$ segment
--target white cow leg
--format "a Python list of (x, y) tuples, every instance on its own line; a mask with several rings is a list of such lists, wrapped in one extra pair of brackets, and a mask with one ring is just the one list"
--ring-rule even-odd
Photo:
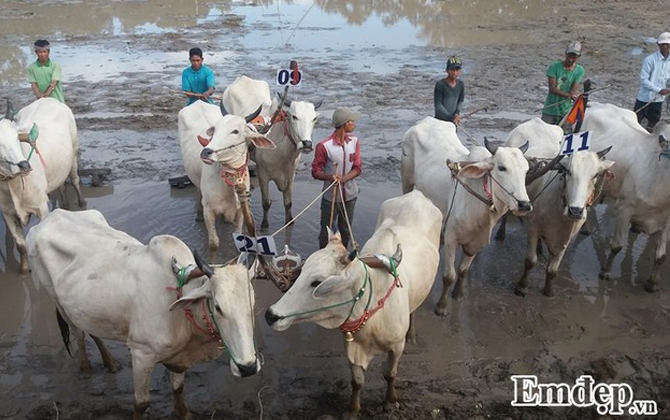
[(96, 336), (90, 335), (94, 341), (99, 351), (104, 365), (110, 373), (116, 373), (118, 370), (116, 363), (114, 359), (102, 340)]
[(404, 349), (405, 343), (401, 342), (396, 345), (393, 349), (388, 351), (387, 366), (384, 376), (387, 383), (387, 387), (385, 409), (388, 410), (397, 409), (399, 406), (395, 385), (395, 381), (397, 374), (398, 363)]
[(651, 239), (656, 241), (656, 248), (655, 259), (651, 277), (650, 277), (645, 285), (645, 291), (652, 293), (658, 291), (659, 286), (659, 282), (661, 278), (661, 267), (666, 257), (666, 246), (667, 230), (665, 229), (656, 232), (651, 235)]
[(64, 209), (69, 210), (71, 209), (69, 198), (67, 195), (67, 188), (65, 183), (58, 188), (59, 193), (60, 207)]
[(356, 420), (360, 411), (360, 399), (361, 391), (365, 381), (365, 374), (361, 365), (355, 365), (350, 363), (350, 367), (352, 378), (351, 382), (352, 386), (352, 394), (348, 412), (343, 416), (343, 420)]
[(134, 391), (134, 411), (133, 420), (142, 420), (143, 415), (149, 405), (150, 395), (150, 385), (151, 375), (155, 365), (155, 361), (150, 356), (143, 354), (137, 350), (132, 350), (132, 360)]
[(259, 170), (259, 185), (261, 192), (263, 213), (263, 217), (261, 225), (261, 228), (269, 228), (268, 215), (269, 211), (271, 207), (272, 201), (270, 197), (269, 188), (269, 179), (262, 175)]
[(78, 159), (73, 159), (74, 161), (70, 173), (70, 179), (73, 186), (77, 195), (78, 203), (79, 207), (85, 209), (87, 204), (82, 194), (80, 184), (80, 178), (78, 174)]
[(199, 199), (196, 203), (196, 216), (195, 221), (198, 222), (202, 222), (204, 221), (203, 208), (202, 200), (202, 196), (199, 192)]
[(561, 250), (554, 255), (552, 257), (547, 267), (545, 282), (544, 288), (542, 293), (547, 297), (552, 297), (554, 296), (552, 284), (552, 280), (556, 275), (561, 262), (565, 254), (567, 247), (566, 243)]
[(630, 219), (627, 213), (625, 213), (620, 209), (615, 207), (615, 212), (618, 211), (615, 223), (615, 230), (611, 241), (610, 252), (605, 263), (602, 267), (598, 277), (601, 279), (610, 279), (613, 262), (618, 253), (620, 252), (623, 247), (623, 243), (627, 235), (627, 231)]
[(185, 373), (179, 373), (171, 372), (170, 377), (174, 400), (174, 407), (175, 413), (178, 419), (182, 420), (186, 420), (192, 418), (185, 404), (183, 394), (184, 385)]
[(468, 272), (471, 264), (477, 254), (468, 255), (464, 253), (459, 267), (458, 275), (456, 283), (452, 292), (452, 299), (458, 300), (462, 298), (463, 292), (464, 284), (467, 278)]
[(529, 283), (529, 277), (530, 273), (536, 264), (538, 259), (537, 254), (537, 247), (539, 236), (537, 231), (531, 228), (528, 233), (527, 248), (527, 253), (524, 265), (524, 271), (513, 292), (518, 296), (525, 296), (528, 291)]
[(76, 339), (78, 347), (80, 366), (80, 370), (82, 377), (87, 379), (91, 377), (91, 367), (90, 362), (88, 356), (86, 352), (85, 339), (85, 333), (81, 330), (73, 326), (73, 324), (70, 324), (71, 329), (71, 333)]
[(216, 216), (214, 211), (210, 208), (204, 212), (204, 219), (206, 227), (208, 234), (208, 245), (211, 252), (219, 248), (219, 239), (218, 235), (216, 231)]
[(25, 240), (23, 233), (22, 226), (19, 218), (14, 216), (4, 216), (4, 213), (3, 216), (6, 225), (15, 241), (19, 254), (20, 258), (20, 262), (19, 273), (24, 274), (28, 272), (28, 265), (27, 250)]
[(436, 314), (442, 316), (446, 315), (447, 311), (448, 295), (448, 289), (454, 282), (456, 275), (454, 263), (455, 261), (455, 248), (456, 244), (452, 242), (445, 242), (443, 249), (443, 288), (441, 296), (437, 304), (435, 311)]
[(289, 223), (293, 218), (291, 208), (292, 210), (292, 192), (293, 184), (291, 181), (282, 192), (283, 194), (283, 199), (285, 214), (285, 223)]
[(416, 334), (414, 320), (414, 313), (411, 313), (409, 317), (409, 326), (408, 330), (406, 334), (406, 342), (408, 342), (411, 344), (415, 345), (416, 343)]

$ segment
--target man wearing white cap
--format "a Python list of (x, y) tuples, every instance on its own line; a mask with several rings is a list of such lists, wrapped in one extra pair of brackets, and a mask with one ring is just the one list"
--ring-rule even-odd
[[(341, 187), (336, 190), (333, 224), (337, 224), (345, 248), (351, 237), (347, 217), (352, 224), (354, 208), (359, 189), (355, 180), (362, 172), (362, 163), (358, 138), (350, 134), (355, 130), (355, 121), (361, 116), (347, 108), (337, 108), (333, 114), (332, 121), (335, 130), (329, 137), (323, 140), (316, 146), (314, 160), (312, 164), (312, 175), (315, 179), (324, 181), (323, 189), (327, 188), (332, 182), (339, 180)], [(321, 203), (321, 228), (319, 236), (319, 248), (324, 248), (328, 242), (328, 235), (327, 228), (330, 218), (333, 196), (327, 192), (323, 197)]]
[(641, 125), (643, 119), (647, 118), (647, 130), (651, 132), (660, 119), (663, 100), (670, 92), (668, 85), (670, 78), (670, 61), (668, 57), (670, 49), (670, 32), (664, 32), (658, 37), (657, 42), (659, 51), (646, 57), (643, 62), (640, 74), (640, 87), (634, 108), (638, 121)]
[(548, 92), (542, 112), (542, 119), (545, 123), (558, 125), (568, 113), (572, 107), (572, 103), (579, 95), (579, 85), (584, 77), (585, 73), (584, 67), (577, 63), (582, 51), (582, 46), (580, 41), (574, 41), (567, 48), (565, 52), (565, 59), (553, 62), (548, 68), (546, 74), (548, 82)]

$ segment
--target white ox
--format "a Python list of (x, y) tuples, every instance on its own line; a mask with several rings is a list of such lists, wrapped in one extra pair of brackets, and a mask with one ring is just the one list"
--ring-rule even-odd
[[(472, 261), (477, 253), (490, 242), (491, 230), (498, 220), (509, 210), (518, 215), (524, 215), (532, 209), (525, 187), (525, 176), (530, 166), (523, 156), (525, 148), (495, 147), (486, 142), (488, 148), (474, 147), (471, 152), (458, 140), (454, 124), (427, 117), (410, 128), (403, 138), (401, 164), (402, 186), (405, 193), (415, 188), (423, 192), (442, 212), (446, 220), (444, 228), (443, 290), (435, 312), (443, 316), (446, 312), (447, 291), (456, 277), (455, 266), (455, 254), (458, 246), (462, 246), (464, 254), (459, 267), (458, 277), (452, 295), (456, 300), (462, 296), (463, 284)], [(490, 203), (486, 204), (454, 180), (446, 163), (448, 159), (454, 162), (466, 162), (457, 175), (471, 190)]]
[(614, 206), (615, 222), (614, 233), (611, 242), (611, 250), (600, 274), (601, 278), (609, 278), (614, 259), (623, 246), (630, 224), (649, 235), (656, 243), (655, 261), (652, 274), (645, 286), (646, 291), (653, 292), (657, 290), (661, 274), (660, 268), (666, 256), (666, 246), (670, 216), (670, 190), (667, 186), (667, 181), (670, 177), (670, 157), (669, 152), (670, 126), (659, 127), (655, 134), (650, 134), (639, 125), (633, 112), (608, 104), (589, 103), (582, 131), (591, 131), (593, 135), (592, 142), (595, 149), (613, 146), (608, 156), (617, 163), (611, 168), (615, 175), (614, 180), (606, 184), (604, 193), (616, 199)]
[(208, 233), (208, 242), (211, 250), (219, 247), (219, 239), (216, 229), (216, 217), (221, 214), (226, 221), (235, 225), (238, 230), (242, 229), (243, 218), (241, 206), (233, 185), (242, 181), (248, 191), (250, 187), (247, 166), (248, 145), (252, 144), (258, 147), (274, 147), (273, 143), (248, 124), (259, 112), (245, 118), (229, 114), (224, 116), (218, 106), (201, 101), (197, 101), (179, 111), (178, 126), (183, 163), (187, 175), (200, 191), (204, 219)]
[[(153, 237), (147, 246), (125, 233), (111, 228), (101, 214), (94, 210), (73, 213), (57, 209), (38, 226), (31, 229), (27, 238), (33, 278), (38, 286), (42, 285), (56, 302), (62, 334), (69, 352), (69, 330), (73, 330), (78, 342), (81, 369), (90, 375), (90, 366), (84, 346), (84, 333), (90, 334), (98, 346), (104, 363), (111, 372), (116, 370), (115, 363), (100, 338), (124, 341), (131, 350), (135, 401), (134, 420), (140, 420), (149, 404), (151, 374), (156, 363), (162, 363), (170, 370), (175, 412), (180, 419), (189, 418), (183, 395), (185, 371), (194, 364), (220, 357), (225, 343), (230, 355), (230, 369), (235, 376), (249, 376), (259, 371), (260, 364), (257, 358), (253, 340), (254, 292), (246, 268), (239, 264), (211, 267), (194, 255), (182, 241), (173, 236), (161, 235)], [(183, 296), (178, 298), (177, 286), (180, 276), (186, 283), (182, 289)]]
[[(353, 332), (353, 341), (346, 340), (345, 345), (351, 371), (353, 392), (346, 418), (356, 418), (360, 408), (360, 393), (365, 380), (364, 373), (372, 359), (379, 354), (388, 354), (388, 364), (384, 376), (387, 382), (386, 400), (389, 407), (398, 403), (394, 384), (399, 359), (402, 354), (411, 325), (411, 314), (426, 298), (433, 284), (439, 263), (439, 230), (442, 216), (439, 210), (418, 190), (403, 196), (387, 200), (382, 204), (375, 232), (360, 252), (364, 255), (392, 255), (399, 245), (402, 251), (402, 260), (397, 269), (401, 287), (396, 287), (394, 277), (386, 269), (369, 267), (353, 253), (349, 255), (338, 234), (330, 235), (328, 245), (310, 256), (306, 261), (296, 282), (281, 299), (266, 311), (266, 320), (275, 330), (282, 331), (296, 323), (311, 322), (329, 329), (338, 328)], [(365, 320), (364, 315), (379, 307), (378, 302), (387, 297), (382, 307)]]
[[(277, 119), (267, 137), (271, 139), (277, 147), (273, 150), (259, 149), (253, 151), (251, 157), (257, 164), (256, 168), (262, 197), (263, 213), (262, 227), (268, 227), (268, 213), (272, 203), (268, 189), (270, 181), (274, 181), (278, 189), (283, 195), (283, 201), (285, 213), (285, 224), (291, 220), (292, 194), (295, 172), (302, 153), (308, 153), (312, 151), (312, 135), (315, 123), (319, 115), (316, 111), (323, 102), (314, 103), (302, 101), (292, 101), (287, 99)], [(228, 111), (236, 115), (245, 115), (255, 109), (254, 104), (263, 103), (263, 110), (261, 114), (267, 117), (272, 110), (266, 107), (267, 103), (272, 104), (269, 87), (266, 82), (241, 76), (225, 89), (223, 97), (223, 104)]]
[[(604, 182), (605, 173), (615, 162), (603, 159), (609, 148), (596, 153), (589, 151), (579, 151), (555, 166), (553, 170), (535, 180), (528, 187), (528, 193), (533, 203), (533, 211), (526, 216), (528, 228), (527, 252), (523, 274), (515, 289), (515, 294), (524, 296), (528, 290), (530, 271), (538, 262), (537, 250), (538, 240), (543, 240), (551, 255), (547, 268), (543, 294), (548, 297), (553, 296), (552, 281), (556, 274), (569, 244), (586, 220), (586, 210), (596, 197), (597, 192), (596, 187)], [(505, 142), (506, 146), (513, 147), (528, 143), (529, 147), (525, 153), (526, 158), (551, 159), (559, 155), (563, 141), (563, 130), (558, 126), (546, 124), (539, 118), (535, 118), (520, 125), (510, 132)]]
[[(35, 101), (18, 112), (15, 122), (9, 103), (7, 115), (0, 122), (0, 208), (8, 228), (16, 243), (20, 256), (20, 273), (28, 272), (28, 263), (22, 226), (27, 224), (31, 214), (36, 216), (41, 220), (49, 214), (48, 193), (60, 188), (64, 206), (69, 207), (64, 183), (69, 175), (76, 190), (80, 207), (86, 206), (80, 191), (77, 160), (79, 144), (75, 119), (68, 106), (52, 98), (43, 98)], [(31, 135), (25, 134), (30, 129)], [(24, 141), (19, 140), (20, 135)], [(34, 151), (32, 144), (36, 147)]]

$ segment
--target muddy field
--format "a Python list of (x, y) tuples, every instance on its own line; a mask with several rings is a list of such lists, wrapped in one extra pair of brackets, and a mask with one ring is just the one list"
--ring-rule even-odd
[[(292, 92), (294, 98), (324, 102), (313, 140), (330, 135), (330, 116), (337, 106), (351, 106), (364, 115), (357, 125), (364, 161), (360, 197), (353, 228), (359, 243), (369, 238), (381, 201), (400, 194), (399, 143), (405, 130), (432, 111), (433, 83), (443, 75), (445, 57), (455, 53), (463, 57), (467, 99), (465, 112), (487, 106), (464, 122), (460, 138), (503, 140), (510, 129), (538, 113), (546, 93), (545, 67), (560, 57), (571, 39), (580, 39), (585, 44), (581, 63), (600, 90), (591, 99), (632, 108), (641, 58), (655, 50), (654, 38), (664, 30), (666, 2), (625, 0), (489, 1), (314, 1), (240, 3), (174, 0), (136, 1), (4, 1), (0, 11), (0, 85), (17, 109), (32, 101), (24, 69), (33, 59), (29, 45), (42, 36), (52, 41), (52, 58), (63, 65), (65, 94), (80, 129), (82, 167), (113, 170), (102, 187), (84, 186), (90, 207), (100, 210), (112, 225), (146, 242), (158, 233), (170, 233), (204, 252), (206, 241), (204, 225), (194, 221), (196, 194), (193, 188), (171, 189), (166, 179), (183, 174), (175, 118), (185, 100), (169, 91), (179, 88), (180, 72), (187, 64), (187, 49), (198, 44), (217, 75), (220, 91), (242, 73), (272, 83), (277, 70), (296, 58), (305, 74), (304, 85)], [(573, 382), (582, 374), (591, 374), (599, 381), (631, 384), (637, 400), (656, 400), (660, 414), (647, 418), (670, 419), (670, 297), (666, 283), (653, 295), (642, 290), (653, 263), (653, 247), (644, 235), (632, 235), (614, 265), (613, 280), (599, 281), (598, 272), (607, 252), (613, 217), (605, 205), (597, 206), (591, 236), (580, 235), (567, 253), (555, 282), (555, 297), (549, 300), (540, 293), (545, 259), (535, 268), (529, 295), (520, 299), (510, 291), (523, 270), (524, 227), (514, 220), (505, 243), (493, 243), (475, 259), (463, 300), (451, 303), (446, 318), (432, 312), (442, 287), (439, 280), (417, 315), (418, 344), (407, 345), (398, 373), (399, 409), (388, 413), (381, 408), (385, 390), (380, 357), (370, 367), (363, 393), (361, 419), (501, 419), (601, 419), (594, 408), (514, 408), (511, 375), (535, 374), (544, 382)], [(0, 419), (126, 419), (132, 417), (132, 373), (129, 353), (123, 343), (108, 343), (122, 370), (114, 375), (106, 372), (89, 342), (94, 374), (89, 380), (78, 376), (78, 363), (65, 352), (54, 317), (54, 305), (43, 291), (36, 290), (29, 275), (20, 277), (13, 244), (0, 221)], [(256, 281), (257, 344), (265, 359), (261, 373), (245, 380), (231, 377), (227, 357), (190, 369), (186, 379), (186, 401), (196, 419), (340, 419), (350, 396), (349, 374), (340, 333), (302, 324), (279, 334), (267, 327), (261, 315), (281, 295), (269, 282)], [(290, 229), (278, 236), (278, 245), (288, 242), (305, 257), (317, 248), (318, 208), (312, 208)], [(172, 401), (166, 369), (157, 366), (152, 383), (152, 402), (145, 419), (173, 419)], [(309, 175), (310, 154), (300, 164), (294, 201), (294, 215), (314, 198), (321, 188)], [(281, 194), (275, 194), (269, 233), (282, 226)], [(232, 243), (225, 242), (213, 261), (224, 261), (235, 255)], [(254, 212), (260, 216), (259, 191), (253, 193)], [(230, 237), (230, 226), (220, 225), (221, 238)]]

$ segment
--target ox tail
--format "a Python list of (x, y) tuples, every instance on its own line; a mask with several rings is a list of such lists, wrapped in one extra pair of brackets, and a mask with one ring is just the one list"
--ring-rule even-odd
[(58, 325), (61, 333), (61, 336), (68, 354), (72, 357), (70, 346), (70, 329), (69, 325), (65, 320), (58, 309), (56, 311)]

